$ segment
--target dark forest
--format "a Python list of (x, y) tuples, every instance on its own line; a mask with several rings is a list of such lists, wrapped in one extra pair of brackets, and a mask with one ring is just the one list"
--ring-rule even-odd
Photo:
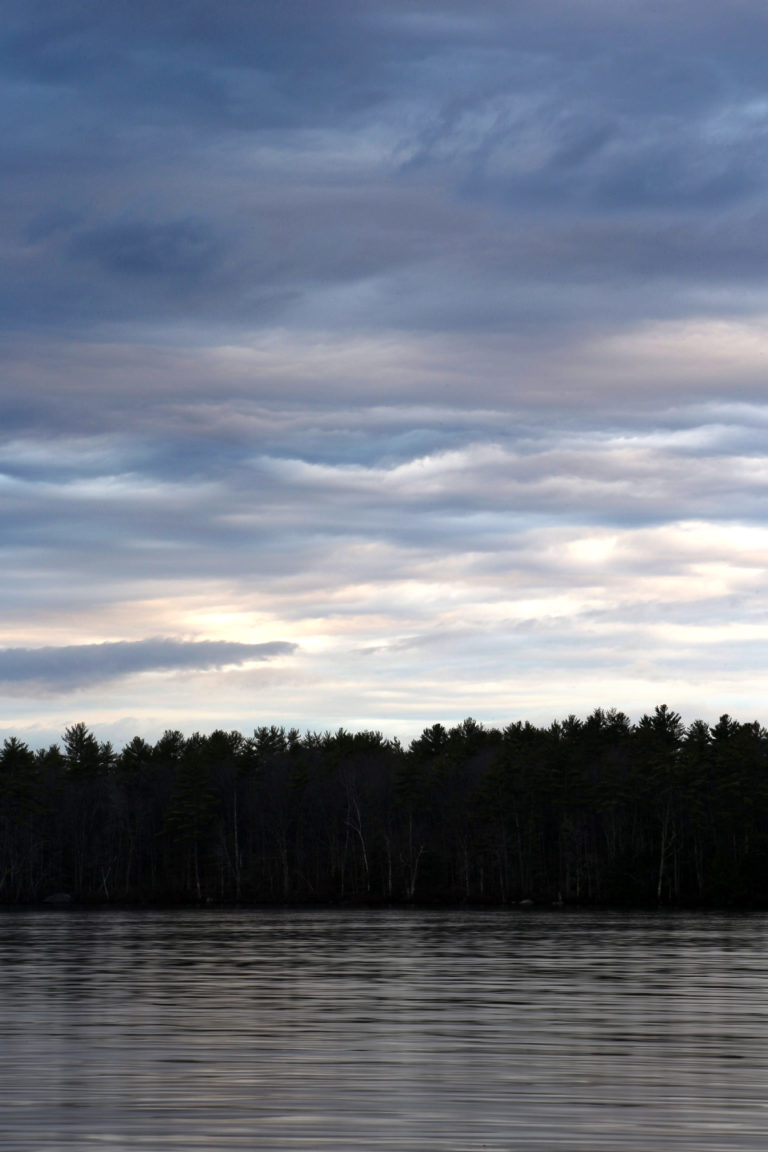
[(35, 751), (14, 737), (0, 751), (0, 903), (19, 904), (68, 897), (81, 903), (493, 903), (752, 906), (768, 904), (768, 732), (757, 723), (739, 723), (725, 714), (714, 727), (698, 720), (686, 727), (678, 714), (661, 705), (633, 725), (622, 712), (596, 710), (584, 721), (571, 716), (542, 729), (520, 721), (498, 730), (467, 719), (449, 730), (436, 723), (405, 747), (375, 731), (306, 733), (274, 726), (257, 728), (251, 737), (221, 730), (205, 735), (167, 731), (153, 746), (137, 736), (118, 753), (80, 722), (67, 729), (60, 744)]

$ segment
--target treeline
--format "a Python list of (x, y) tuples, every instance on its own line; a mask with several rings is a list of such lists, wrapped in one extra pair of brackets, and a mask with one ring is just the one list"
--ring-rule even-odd
[(700, 720), (685, 728), (678, 714), (661, 705), (634, 725), (621, 712), (596, 710), (585, 721), (572, 717), (542, 729), (525, 722), (489, 729), (471, 719), (449, 729), (434, 724), (406, 748), (376, 732), (301, 733), (279, 727), (259, 727), (250, 737), (223, 731), (187, 737), (169, 730), (153, 746), (137, 737), (118, 752), (79, 723), (65, 730), (62, 744), (34, 751), (17, 738), (6, 740), (0, 753), (0, 903), (35, 902), (62, 891), (81, 901), (180, 902), (535, 902), (729, 904), (768, 904), (768, 732), (757, 723), (739, 723), (726, 715), (712, 728)]

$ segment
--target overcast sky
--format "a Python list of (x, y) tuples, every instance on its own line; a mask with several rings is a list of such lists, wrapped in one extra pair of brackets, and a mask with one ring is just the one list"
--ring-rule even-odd
[(302, 728), (371, 727), (409, 739), (430, 723), (534, 721), (616, 705), (635, 717), (665, 701), (689, 720), (723, 713), (768, 721), (767, 517), (768, 353), (768, 7), (760, 0), (622, 0), (321, 0), (1, 0), (0, 282), (3, 370), (0, 398), (1, 730), (40, 745), (82, 719), (104, 739), (282, 723)]

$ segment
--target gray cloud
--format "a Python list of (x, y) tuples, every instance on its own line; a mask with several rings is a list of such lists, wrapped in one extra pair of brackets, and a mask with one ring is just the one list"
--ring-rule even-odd
[(81, 232), (72, 242), (71, 251), (76, 258), (93, 261), (105, 271), (140, 281), (145, 281), (159, 278), (184, 286), (191, 280), (197, 280), (210, 271), (215, 262), (215, 245), (204, 226), (193, 221), (182, 220), (163, 223), (142, 223), (126, 222)]
[(265, 661), (291, 654), (296, 650), (297, 644), (282, 641), (259, 644), (250, 644), (215, 641), (180, 641), (159, 637), (146, 640), (52, 647), (0, 649), (0, 682), (11, 688), (32, 687), (47, 692), (65, 692), (147, 672), (203, 670), (242, 665), (254, 661)]
[[(761, 193), (765, 184), (763, 79), (753, 38), (766, 21), (758, 6), (742, 5), (727, 20), (703, 19), (683, 3), (660, 19), (636, 6), (560, 5), (533, 20), (522, 5), (482, 5), (464, 18), (445, 2), (383, 10), (377, 6), (288, 4), (270, 8), (231, 3), (214, 18), (199, 5), (105, 6), (70, 2), (53, 17), (33, 3), (10, 15), (4, 34), (5, 81), (13, 114), (3, 135), (5, 191), (0, 197), (0, 219), (19, 246), (6, 254), (7, 281), (0, 285), (6, 328), (63, 324), (70, 330), (188, 318), (222, 329), (285, 324), (419, 326), (436, 329), (550, 328), (579, 309), (585, 278), (610, 284), (609, 307), (624, 317), (690, 310), (692, 284), (730, 284), (745, 275), (762, 282)], [(649, 276), (666, 279), (664, 292), (647, 290)], [(595, 314), (600, 304), (590, 292), (580, 309)], [(338, 300), (327, 290), (334, 284), (351, 288)]]

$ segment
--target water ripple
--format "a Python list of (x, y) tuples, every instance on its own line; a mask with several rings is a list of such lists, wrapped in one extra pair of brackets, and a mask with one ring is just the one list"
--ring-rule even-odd
[(768, 985), (765, 916), (600, 914), (563, 912), (325, 912), (289, 911), (67, 912), (4, 912), (0, 919), (0, 1145), (22, 1152), (79, 1149), (302, 1150), (443, 1152), (589, 1150), (735, 1152), (764, 1148), (768, 1111)]

